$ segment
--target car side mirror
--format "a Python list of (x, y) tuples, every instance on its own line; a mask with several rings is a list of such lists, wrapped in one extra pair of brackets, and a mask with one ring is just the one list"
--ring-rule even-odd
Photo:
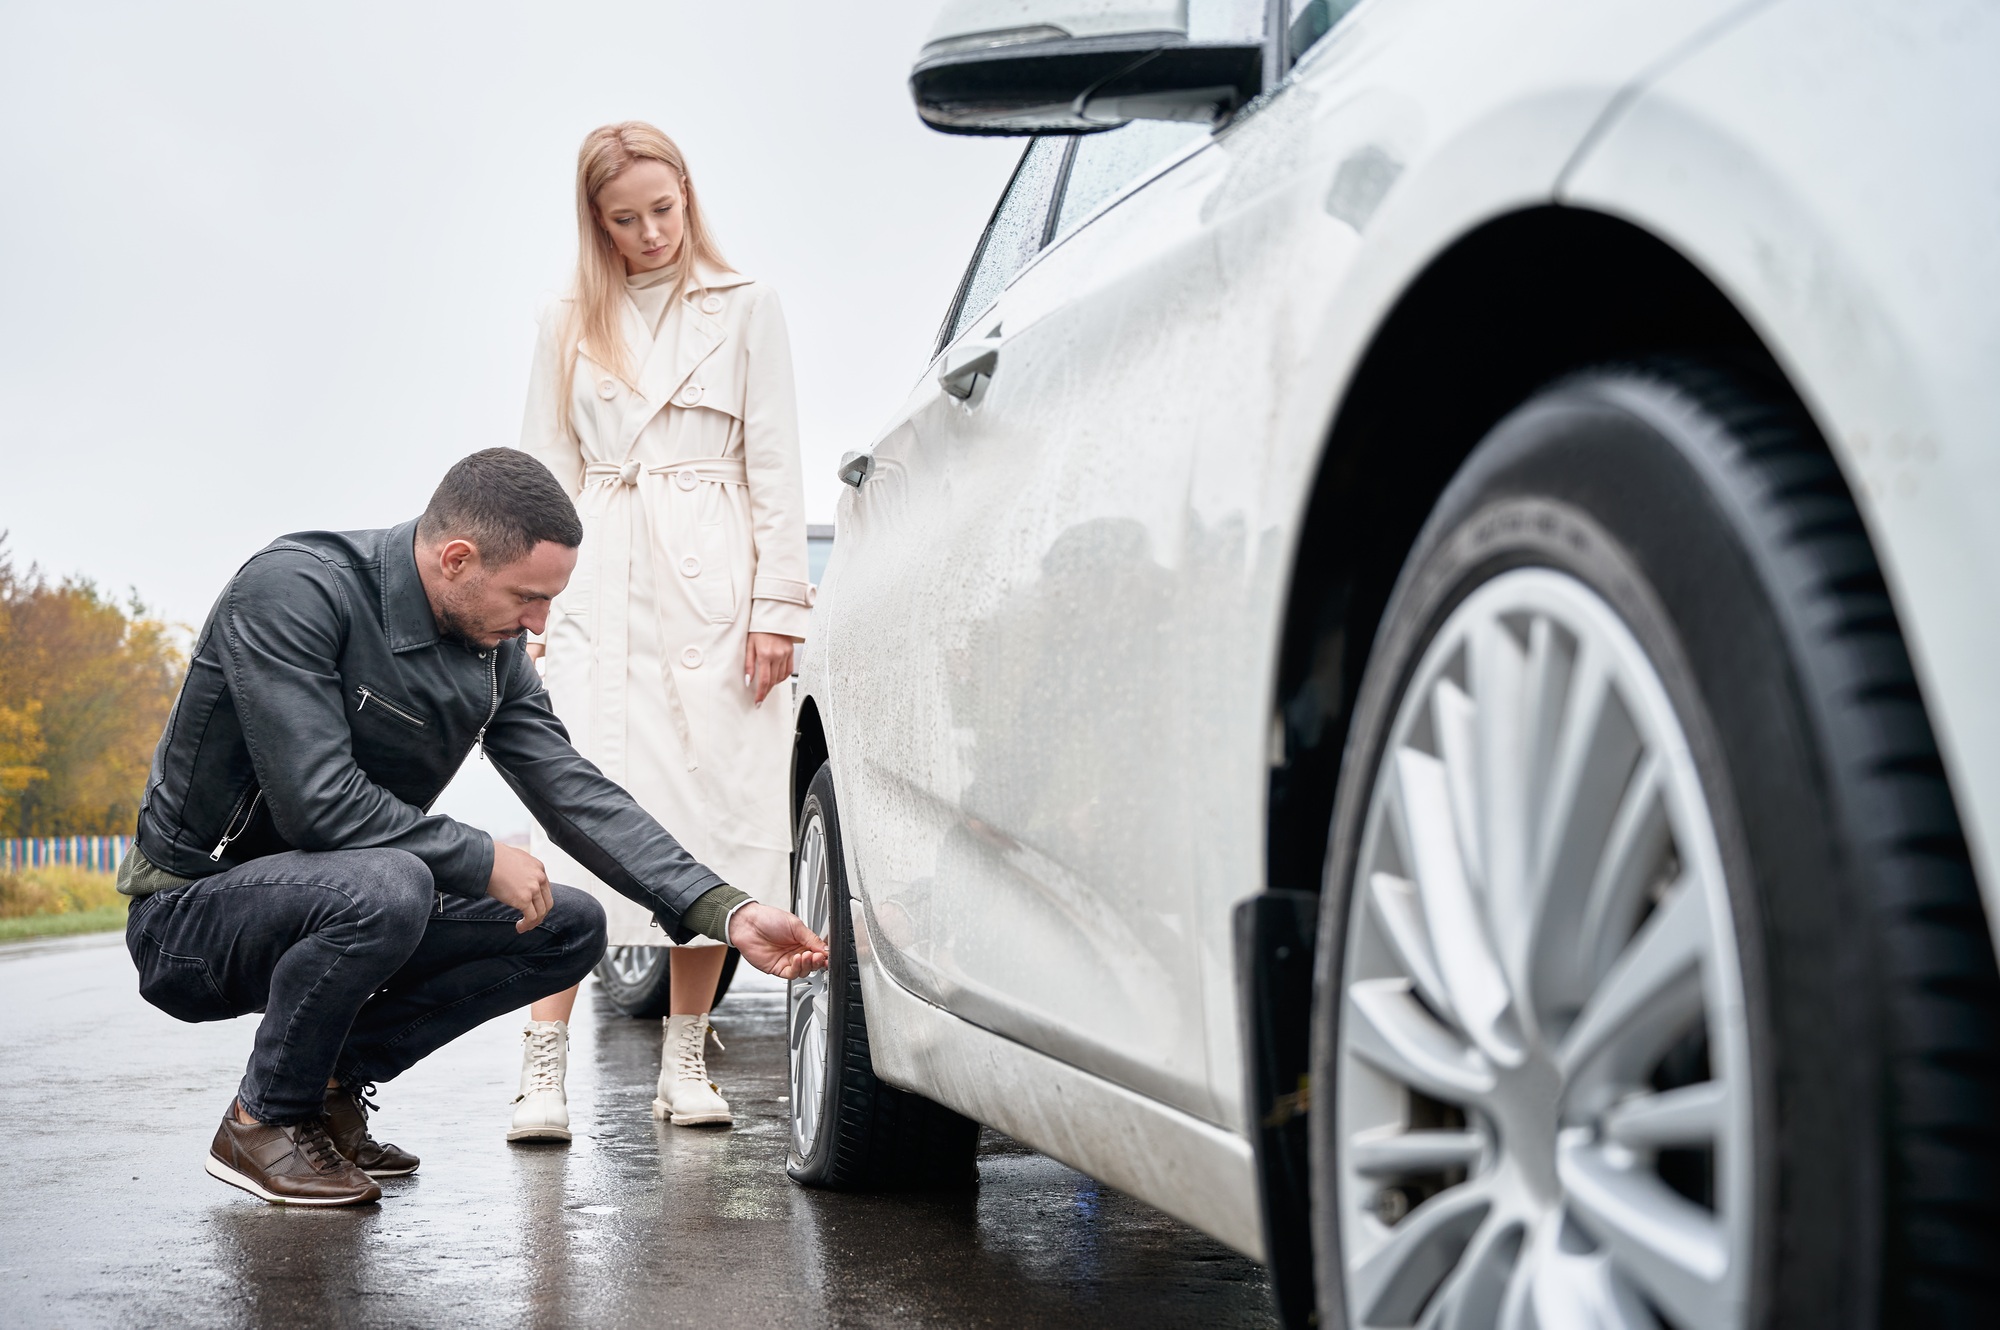
[(929, 126), (949, 133), (991, 135), (1078, 133), (1111, 128), (1135, 118), (1215, 122), (1261, 92), (1265, 54), (1260, 42), (1193, 42), (1188, 39), (1187, 0), (948, 0), (912, 71), (909, 84), (920, 115)]

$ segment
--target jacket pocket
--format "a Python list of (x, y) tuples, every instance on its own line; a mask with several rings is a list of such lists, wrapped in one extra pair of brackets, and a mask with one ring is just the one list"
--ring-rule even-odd
[(416, 730), (428, 729), (428, 722), (414, 707), (396, 700), (371, 685), (363, 683), (355, 688), (356, 702), (355, 711), (357, 715), (367, 713), (386, 716)]
[(220, 837), (208, 856), (210, 862), (219, 862), (231, 843), (241, 838), (254, 819), (262, 800), (262, 790), (253, 783), (238, 798), (225, 821)]

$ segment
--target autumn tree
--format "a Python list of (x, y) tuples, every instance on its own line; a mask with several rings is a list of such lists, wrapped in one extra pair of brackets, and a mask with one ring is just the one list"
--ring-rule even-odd
[(50, 582), (36, 567), (17, 572), (9, 553), (0, 546), (0, 836), (130, 833), (133, 828), (152, 753), (184, 672), (185, 662), (168, 626), (149, 615), (136, 597), (123, 607), (84, 578)]

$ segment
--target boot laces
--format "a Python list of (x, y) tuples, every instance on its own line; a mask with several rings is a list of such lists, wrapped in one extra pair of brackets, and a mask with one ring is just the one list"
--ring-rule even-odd
[(525, 1035), (527, 1054), (527, 1093), (562, 1090), (561, 1056), (564, 1033), (554, 1028), (530, 1028)]
[(705, 1021), (692, 1022), (680, 1032), (674, 1054), (679, 1079), (704, 1081), (708, 1079), (705, 1064), (705, 1043), (712, 1038), (719, 1049), (725, 1048), (713, 1027)]

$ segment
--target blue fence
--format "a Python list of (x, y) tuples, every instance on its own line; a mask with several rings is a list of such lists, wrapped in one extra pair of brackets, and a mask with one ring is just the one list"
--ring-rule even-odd
[(68, 836), (40, 838), (0, 840), (0, 872), (12, 872), (27, 868), (66, 865), (102, 872), (113, 872), (131, 846), (132, 836)]

